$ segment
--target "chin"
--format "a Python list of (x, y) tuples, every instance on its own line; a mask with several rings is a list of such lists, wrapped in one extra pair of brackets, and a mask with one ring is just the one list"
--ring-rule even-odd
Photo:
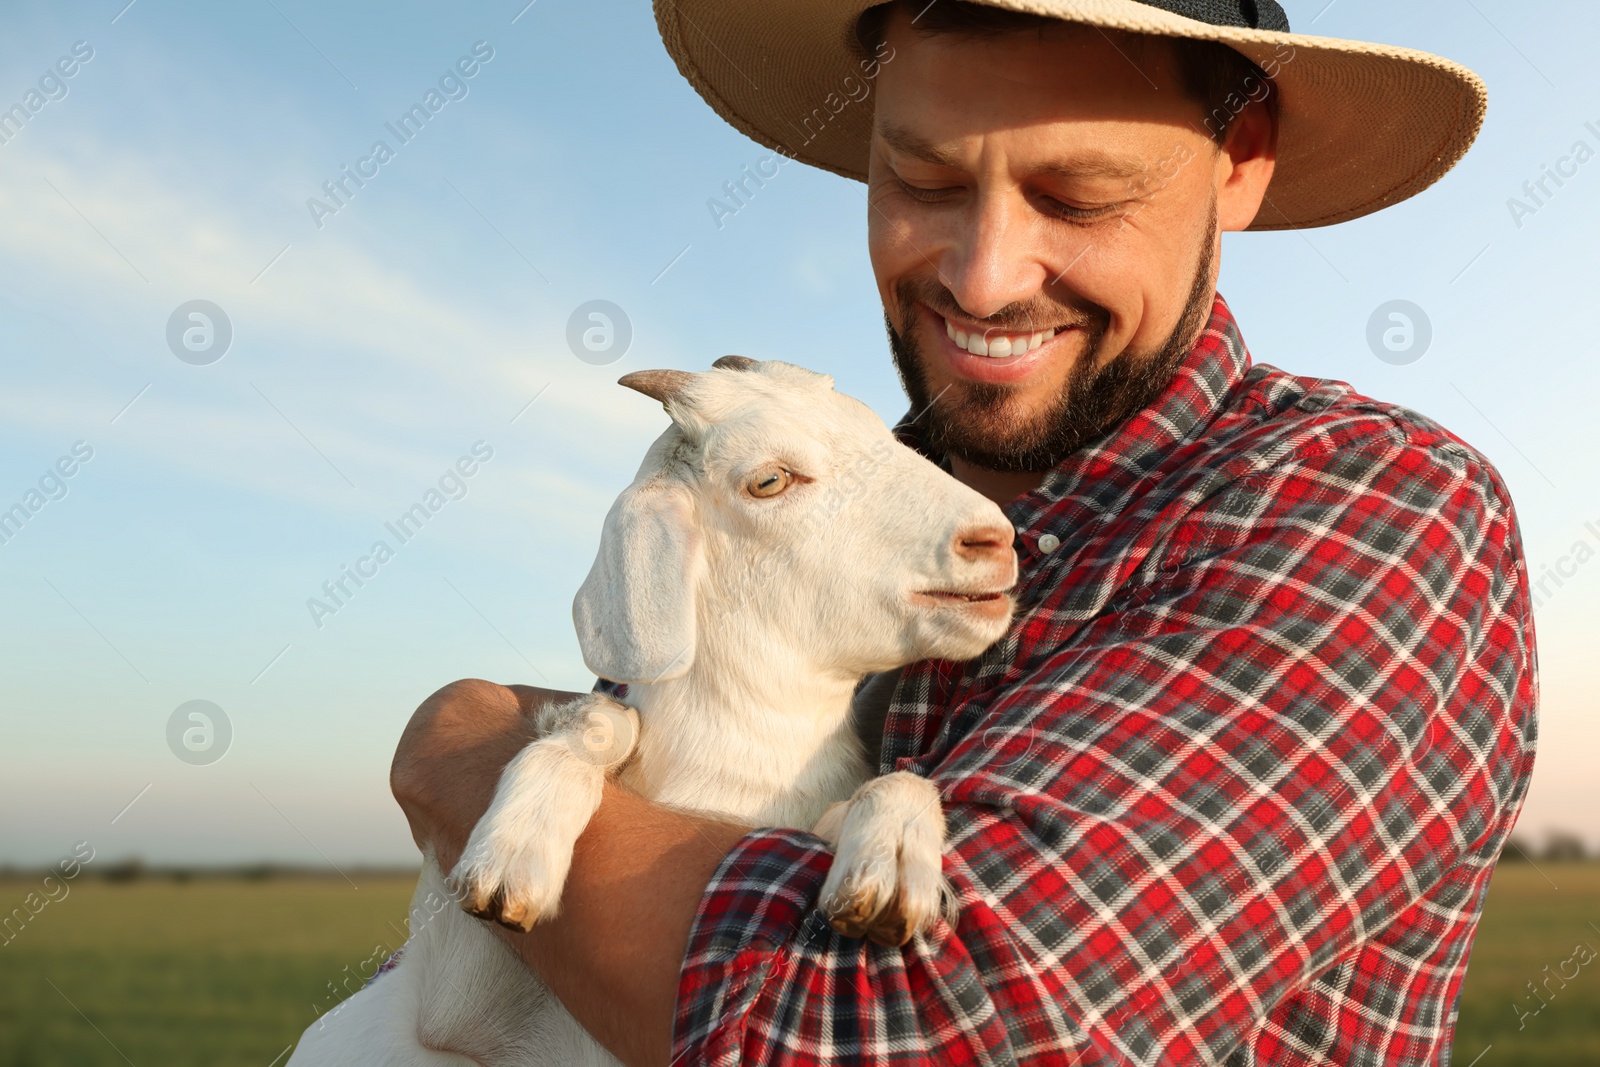
[(955, 439), (984, 453), (1004, 454), (1047, 434), (1050, 420), (1060, 405), (1069, 383), (1060, 375), (1043, 368), (1030, 378), (1011, 382), (978, 381), (946, 374), (924, 362), (922, 372), (928, 394), (941, 410), (940, 420)]
[(990, 600), (967, 604), (958, 609), (936, 610), (928, 613), (917, 633), (917, 659), (935, 658), (961, 662), (976, 658), (1004, 636), (1009, 628), (1016, 606), (1011, 595), (1002, 595)]

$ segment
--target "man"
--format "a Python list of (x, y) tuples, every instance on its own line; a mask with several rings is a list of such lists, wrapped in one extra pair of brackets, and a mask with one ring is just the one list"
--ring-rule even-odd
[[(869, 245), (895, 360), (917, 415), (904, 439), (1004, 506), (1017, 529), (1019, 616), (1009, 636), (974, 663), (922, 662), (864, 688), (859, 700), (883, 770), (912, 769), (939, 784), (951, 833), (945, 869), (960, 895), (960, 923), (899, 949), (836, 935), (814, 910), (830, 854), (807, 832), (743, 827), (660, 809), (611, 786), (580, 844), (559, 920), (509, 940), (593, 1034), (628, 1063), (1435, 1064), (1447, 1061), (1460, 982), (1492, 868), (1522, 802), (1533, 758), (1537, 686), (1526, 572), (1516, 520), (1501, 478), (1483, 457), (1422, 415), (1252, 362), (1216, 283), (1221, 231), (1318, 225), (1359, 216), (1425, 189), (1465, 152), (1483, 117), (1482, 83), (1452, 63), (1405, 50), (1293, 36), (1272, 0), (1036, 0), (1029, 16), (948, 0), (866, 7), (865, 0), (733, 6), (726, 0), (672, 0), (657, 7), (665, 41), (685, 74), (725, 117), (763, 142), (867, 183)], [(416, 833), (449, 867), (526, 732), (527, 711), (559, 693), (462, 681), (420, 707), (397, 753), (393, 785)]]

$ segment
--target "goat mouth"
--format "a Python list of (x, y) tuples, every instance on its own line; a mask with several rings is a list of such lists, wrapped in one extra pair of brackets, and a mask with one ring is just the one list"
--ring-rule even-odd
[(1007, 595), (1003, 592), (969, 592), (934, 590), (922, 591), (919, 595), (943, 603), (983, 603), (1001, 600)]

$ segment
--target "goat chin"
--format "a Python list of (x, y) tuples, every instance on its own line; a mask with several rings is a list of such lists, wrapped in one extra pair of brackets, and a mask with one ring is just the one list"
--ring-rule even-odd
[[(708, 373), (634, 372), (623, 381), (662, 401), (673, 420), (606, 518), (596, 562), (573, 604), (580, 645), (591, 670), (628, 685), (627, 708), (595, 693), (540, 712), (540, 737), (506, 767), (491, 805), (448, 880), (428, 854), (413, 906), (411, 934), (398, 965), (307, 1029), (289, 1067), (478, 1065), (512, 1067), (616, 1064), (503, 943), (459, 906), (525, 928), (556, 913), (575, 842), (595, 810), (607, 775), (654, 801), (759, 826), (814, 827), (837, 851), (818, 903), (835, 931), (897, 946), (955, 916), (941, 868), (944, 822), (937, 788), (905, 771), (874, 779), (849, 718), (853, 692), (864, 674), (928, 657), (969, 658), (1003, 635), (1013, 606), (1003, 595), (1017, 577), (1011, 526), (998, 507), (899, 444), (867, 406), (832, 391), (831, 379), (783, 363), (721, 359)], [(983, 596), (928, 595), (928, 590), (966, 590)]]

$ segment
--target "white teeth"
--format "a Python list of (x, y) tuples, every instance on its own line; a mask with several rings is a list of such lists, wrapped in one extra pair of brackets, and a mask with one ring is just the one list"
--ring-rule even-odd
[(947, 335), (956, 345), (974, 355), (996, 358), (1002, 358), (1034, 350), (1053, 338), (1058, 331), (1054, 328), (1026, 335), (1011, 335), (997, 334), (986, 341), (983, 335), (977, 333), (969, 334), (955, 327), (949, 320), (945, 320)]

